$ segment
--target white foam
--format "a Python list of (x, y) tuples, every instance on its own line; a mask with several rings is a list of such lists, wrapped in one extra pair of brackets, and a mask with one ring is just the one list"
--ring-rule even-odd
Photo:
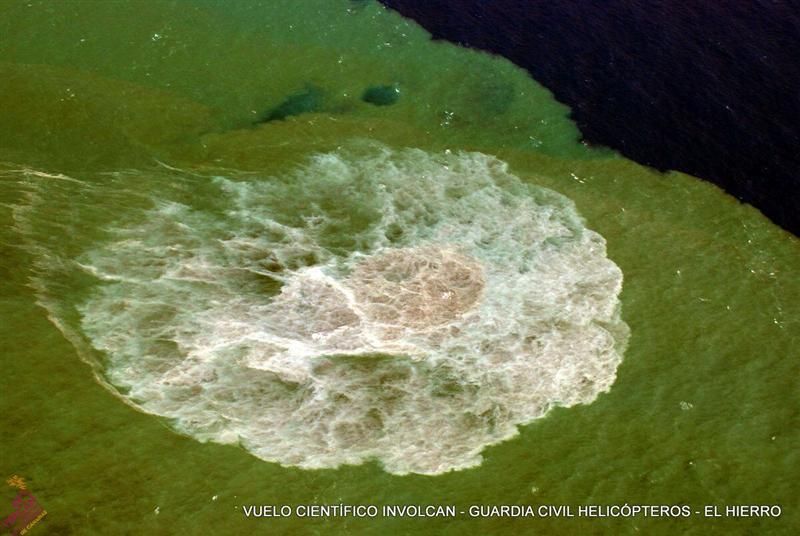
[(627, 328), (618, 315), (622, 273), (606, 256), (604, 238), (585, 228), (570, 201), (553, 192), (523, 184), (498, 159), (478, 153), (433, 155), (417, 150), (394, 151), (376, 147), (356, 153), (343, 152), (314, 156), (306, 166), (281, 177), (242, 180), (216, 177), (224, 214), (163, 201), (138, 223), (113, 230), (113, 238), (79, 257), (80, 267), (101, 282), (80, 309), (82, 329), (95, 348), (108, 354), (105, 375), (130, 401), (146, 411), (173, 419), (176, 428), (201, 440), (239, 444), (263, 459), (306, 468), (333, 467), (376, 459), (391, 473), (437, 473), (479, 465), (483, 448), (516, 435), (518, 426), (543, 416), (551, 407), (589, 403), (612, 385), (627, 337)]

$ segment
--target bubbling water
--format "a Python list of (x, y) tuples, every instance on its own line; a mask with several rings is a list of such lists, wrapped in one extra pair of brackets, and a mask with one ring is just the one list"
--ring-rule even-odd
[(442, 248), (427, 247), (423, 248), (406, 248), (389, 250), (359, 262), (350, 281), (353, 291), (370, 319), (393, 328), (393, 338), (401, 337), (404, 329), (422, 330), (454, 320), (465, 313), (477, 302), (484, 285), (482, 268), (477, 261), (455, 251)]
[(432, 155), (418, 150), (394, 151), (374, 145), (367, 150), (319, 155), (285, 176), (260, 179), (214, 178), (224, 210), (212, 211), (161, 199), (137, 224), (113, 229), (111, 241), (85, 252), (79, 260), (83, 269), (102, 281), (80, 308), (82, 329), (97, 349), (106, 353), (105, 374), (111, 384), (142, 410), (171, 418), (175, 428), (200, 440), (239, 444), (262, 459), (309, 469), (378, 460), (388, 472), (434, 474), (479, 465), (483, 448), (515, 436), (518, 426), (540, 418), (552, 407), (589, 403), (611, 386), (629, 333), (619, 314), (620, 270), (606, 257), (604, 239), (584, 227), (571, 202), (559, 194), (520, 182), (498, 159), (478, 153)]

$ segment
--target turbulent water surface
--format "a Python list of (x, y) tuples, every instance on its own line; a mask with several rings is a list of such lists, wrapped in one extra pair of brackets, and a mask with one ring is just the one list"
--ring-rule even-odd
[[(583, 226), (571, 202), (551, 191), (523, 185), (502, 162), (478, 153), (433, 156), (416, 149), (396, 153), (379, 147), (352, 154), (323, 154), (283, 177), (206, 177), (189, 179), (173, 174), (154, 180), (140, 173), (122, 173), (113, 184), (128, 184), (129, 194), (153, 195), (154, 183), (168, 181), (167, 191), (151, 198), (152, 208), (138, 210), (107, 227), (109, 236), (72, 258), (63, 253), (64, 243), (41, 252), (40, 298), (57, 321), (103, 354), (101, 380), (143, 410), (173, 418), (177, 428), (203, 440), (241, 444), (261, 458), (306, 468), (331, 467), (377, 457), (391, 473), (435, 473), (476, 465), (483, 447), (516, 434), (516, 426), (540, 417), (552, 406), (587, 403), (611, 387), (628, 333), (619, 316), (620, 270), (605, 257), (605, 240)], [(50, 288), (87, 275), (97, 281), (75, 307), (80, 319), (73, 325), (59, 314), (70, 305), (57, 296), (44, 297)], [(186, 204), (164, 197), (179, 184), (190, 189), (202, 179), (218, 202), (214, 208)], [(66, 204), (89, 186), (76, 180), (62, 195)], [(22, 213), (20, 222), (35, 221), (37, 214)], [(29, 210), (46, 210), (44, 200)]]

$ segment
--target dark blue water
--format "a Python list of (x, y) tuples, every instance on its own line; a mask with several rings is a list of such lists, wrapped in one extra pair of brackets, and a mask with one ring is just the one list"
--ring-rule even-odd
[(384, 4), (417, 21), (437, 37), (502, 55), (526, 69), (573, 110), (573, 117), (588, 143), (606, 145), (639, 162), (664, 170), (677, 169), (709, 180), (743, 201), (753, 204), (776, 223), (796, 234), (800, 233), (800, 29), (800, 3), (783, 1), (706, 1), (578, 0), (539, 1), (507, 0), (382, 0)]

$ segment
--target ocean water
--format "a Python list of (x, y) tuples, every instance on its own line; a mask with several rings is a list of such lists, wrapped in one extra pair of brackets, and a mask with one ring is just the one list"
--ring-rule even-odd
[[(50, 534), (351, 533), (714, 534), (794, 534), (798, 527), (798, 348), (800, 244), (754, 209), (695, 177), (651, 171), (608, 150), (583, 145), (566, 109), (528, 75), (501, 58), (430, 40), (423, 29), (372, 2), (143, 2), (3, 2), (0, 20), (0, 168), (3, 370), (0, 470), (23, 476), (48, 514), (32, 531)], [(246, 518), (244, 506), (320, 504), (507, 505), (603, 505), (624, 503), (707, 505), (779, 504), (782, 518), (518, 518), (458, 516), (454, 518)], [(10, 504), (14, 490), (4, 487), (0, 504)]]
[(437, 38), (499, 54), (522, 67), (572, 109), (571, 115), (588, 142), (611, 147), (632, 160), (663, 170), (674, 169), (709, 180), (737, 198), (757, 207), (774, 222), (796, 235), (800, 234), (800, 185), (796, 171), (800, 163), (796, 148), (800, 143), (800, 100), (795, 89), (800, 81), (800, 67), (795, 59), (800, 52), (800, 12), (792, 2), (682, 3), (661, 3), (642, 0), (563, 0), (559, 2), (530, 2), (526, 0), (426, 0), (381, 0), (385, 4), (418, 22)]

